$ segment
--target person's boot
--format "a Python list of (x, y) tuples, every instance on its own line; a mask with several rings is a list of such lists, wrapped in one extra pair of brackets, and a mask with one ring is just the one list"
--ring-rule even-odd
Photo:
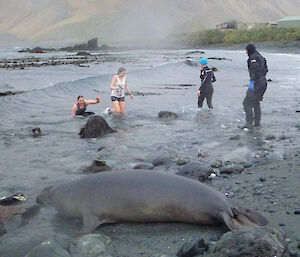
[(248, 123), (244, 124), (246, 125), (240, 126), (238, 127), (241, 129), (253, 129), (253, 125)]

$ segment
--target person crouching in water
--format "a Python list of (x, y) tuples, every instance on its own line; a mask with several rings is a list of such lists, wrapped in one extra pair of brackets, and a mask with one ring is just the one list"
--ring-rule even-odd
[(133, 96), (127, 85), (127, 82), (126, 69), (122, 67), (120, 67), (116, 76), (115, 74), (112, 79), (110, 87), (111, 91), (111, 100), (113, 105), (113, 109), (107, 108), (105, 111), (106, 114), (110, 114), (115, 113), (123, 115), (125, 114), (125, 90), (129, 94), (131, 99), (133, 99)]
[(261, 112), (260, 103), (263, 99), (263, 96), (267, 88), (267, 84), (266, 75), (268, 71), (267, 63), (265, 58), (257, 51), (254, 44), (248, 44), (246, 47), (246, 52), (249, 58), (248, 58), (247, 62), (250, 79), (247, 92), (246, 91), (246, 96), (243, 102), (244, 110), (246, 114), (246, 123), (244, 126), (240, 127), (241, 129), (246, 128), (250, 129), (253, 128), (253, 121), (254, 123), (254, 127), (259, 127), (261, 119)]
[(87, 105), (92, 104), (96, 104), (100, 102), (100, 97), (98, 96), (97, 95), (96, 100), (85, 100), (83, 96), (78, 96), (77, 101), (73, 106), (72, 111), (72, 117), (76, 116), (74, 115), (86, 116), (94, 114), (93, 112), (86, 112), (86, 109)]
[(201, 59), (200, 64), (202, 68), (200, 73), (201, 85), (197, 93), (198, 97), (198, 107), (201, 108), (202, 108), (204, 99), (206, 98), (207, 104), (210, 109), (213, 109), (212, 102), (213, 88), (212, 83), (216, 81), (216, 79), (214, 75), (214, 73), (207, 65), (207, 60), (208, 59), (205, 58)]

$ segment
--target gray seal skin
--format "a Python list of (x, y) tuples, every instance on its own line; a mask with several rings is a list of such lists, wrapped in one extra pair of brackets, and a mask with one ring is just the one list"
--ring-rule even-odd
[(267, 219), (256, 211), (240, 207), (236, 208), (231, 206), (226, 199), (225, 195), (214, 189), (200, 182), (176, 175), (164, 172), (141, 170), (117, 171), (107, 172), (86, 176), (74, 181), (70, 181), (53, 186), (45, 188), (37, 198), (37, 203), (42, 204), (52, 204), (60, 214), (70, 217), (78, 218), (82, 218), (83, 222), (83, 233), (89, 233), (96, 229), (99, 225), (106, 223), (145, 222), (175, 222), (214, 225), (222, 223), (226, 224), (230, 230), (234, 230), (251, 225), (265, 225), (268, 223)]

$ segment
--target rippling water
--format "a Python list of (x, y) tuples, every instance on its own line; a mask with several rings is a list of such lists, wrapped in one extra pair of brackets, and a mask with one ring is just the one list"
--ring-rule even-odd
[[(237, 126), (244, 123), (242, 103), (249, 78), (246, 65), (247, 57), (243, 51), (206, 50), (204, 57), (223, 57), (231, 60), (210, 60), (208, 65), (217, 67), (219, 71), (215, 73), (217, 81), (214, 85), (213, 112), (205, 108), (198, 110), (196, 92), (199, 85), (199, 67), (191, 67), (183, 62), (188, 59), (199, 63), (200, 54), (186, 54), (189, 50), (151, 51), (129, 51), (110, 53), (116, 56), (127, 57), (133, 60), (125, 64), (116, 62), (104, 63), (97, 65), (91, 64), (89, 68), (82, 68), (74, 66), (60, 66), (37, 68), (31, 68), (24, 70), (0, 70), (0, 90), (13, 87), (13, 91), (25, 91), (20, 95), (0, 97), (0, 115), (1, 119), (0, 134), (0, 179), (1, 187), (0, 191), (3, 196), (20, 191), (28, 195), (30, 205), (34, 204), (35, 198), (41, 189), (58, 181), (74, 179), (83, 176), (79, 169), (85, 165), (90, 165), (95, 158), (99, 147), (105, 147), (111, 151), (104, 159), (115, 169), (125, 169), (131, 167), (148, 154), (160, 150), (176, 152), (180, 156), (187, 156), (196, 162), (198, 151), (210, 153), (209, 157), (201, 161), (208, 163), (242, 146), (246, 146), (254, 153), (266, 133), (278, 134), (288, 132), (286, 128), (299, 118), (295, 112), (300, 104), (299, 96), (300, 86), (300, 55), (290, 54), (263, 53), (268, 61), (269, 69), (268, 78), (272, 79), (268, 86), (262, 106), (262, 129), (253, 133), (238, 130)], [(55, 210), (46, 208), (26, 226), (18, 227), (17, 222), (10, 222), (5, 225), (9, 233), (1, 237), (0, 250), (6, 256), (21, 256), (38, 243), (53, 237), (62, 237), (70, 231), (76, 231), (74, 224), (60, 226), (60, 220), (55, 219)], [(101, 98), (100, 104), (88, 106), (88, 110), (103, 115), (111, 127), (119, 132), (98, 139), (79, 139), (78, 132), (88, 119), (84, 118), (71, 118), (71, 109), (78, 95), (82, 95), (87, 99), (94, 99), (98, 94)], [(120, 66), (125, 66), (128, 72), (128, 85), (131, 90), (146, 94), (135, 96), (134, 100), (126, 99), (126, 117), (107, 116), (103, 114), (104, 109), (111, 105), (109, 87), (112, 76)], [(179, 113), (179, 119), (162, 122), (156, 117), (161, 109)], [(44, 136), (36, 138), (31, 137), (31, 128), (41, 127)], [(0, 58), (20, 56), (14, 51), (0, 50)], [(238, 134), (243, 136), (239, 143), (227, 139)], [(175, 164), (168, 170), (175, 173), (178, 168)], [(184, 87), (180, 84), (197, 85)]]

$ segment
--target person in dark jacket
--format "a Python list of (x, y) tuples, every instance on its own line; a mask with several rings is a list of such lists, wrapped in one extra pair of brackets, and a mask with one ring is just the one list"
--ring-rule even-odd
[(249, 57), (247, 61), (248, 69), (250, 78), (250, 82), (246, 94), (246, 96), (243, 102), (244, 110), (246, 114), (246, 124), (242, 128), (253, 128), (253, 126), (258, 127), (260, 126), (261, 116), (261, 112), (260, 103), (263, 99), (263, 96), (267, 88), (267, 84), (266, 75), (268, 71), (267, 63), (265, 58), (257, 51), (254, 44), (248, 44), (246, 47), (246, 52)]
[(200, 64), (202, 68), (200, 73), (201, 85), (197, 93), (198, 97), (198, 107), (202, 108), (204, 99), (206, 98), (207, 104), (210, 109), (213, 109), (212, 102), (213, 88), (212, 83), (216, 81), (216, 77), (215, 79), (214, 73), (207, 65), (207, 60), (206, 58), (202, 58), (200, 62)]

